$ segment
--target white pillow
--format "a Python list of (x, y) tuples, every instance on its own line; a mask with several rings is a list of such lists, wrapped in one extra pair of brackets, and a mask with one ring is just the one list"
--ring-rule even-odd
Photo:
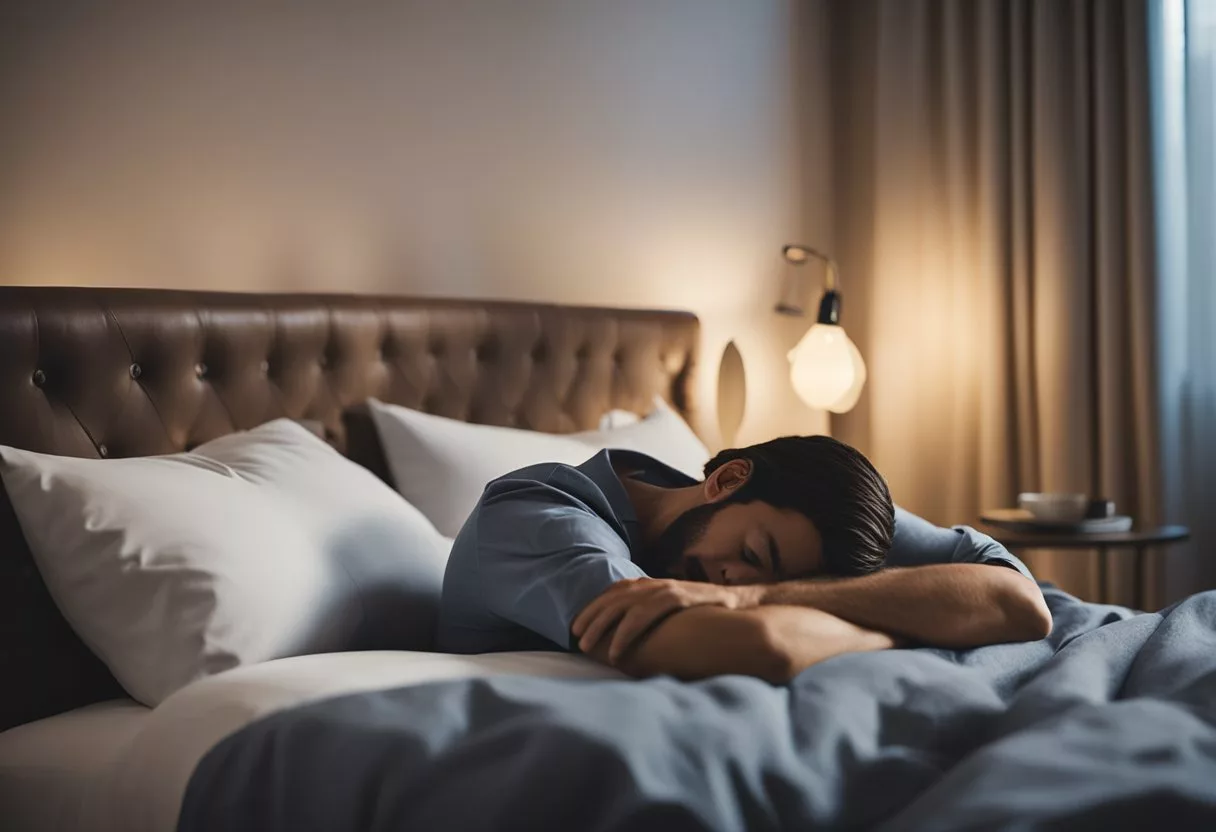
[(0, 473), (40, 572), (65, 618), (134, 698), (151, 707), (195, 679), (238, 666), (294, 655), (365, 648), (427, 649), (431, 643), (448, 544), (422, 515), (371, 474), (292, 421), (283, 419), (211, 441), (188, 453), (157, 457), (93, 460), (51, 456), (0, 446)]
[(467, 423), (369, 399), (368, 403), (389, 468), (400, 493), (426, 516), (443, 535), (455, 536), (476, 504), (488, 482), (514, 470), (534, 464), (553, 462), (578, 465), (603, 448), (620, 448), (644, 452), (698, 479), (709, 452), (683, 420), (661, 400), (656, 400), (656, 410), (649, 417), (621, 428), (561, 435)]
[(683, 419), (660, 397), (656, 397), (653, 411), (641, 420), (607, 429), (570, 434), (570, 437), (594, 448), (620, 448), (645, 453), (698, 480), (702, 479), (704, 466), (710, 457), (709, 451)]

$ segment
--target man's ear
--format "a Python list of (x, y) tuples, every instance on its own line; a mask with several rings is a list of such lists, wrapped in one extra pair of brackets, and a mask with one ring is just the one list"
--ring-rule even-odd
[(734, 494), (749, 481), (753, 470), (753, 465), (751, 461), (746, 459), (733, 459), (716, 468), (706, 479), (703, 486), (707, 503), (719, 502), (727, 499)]

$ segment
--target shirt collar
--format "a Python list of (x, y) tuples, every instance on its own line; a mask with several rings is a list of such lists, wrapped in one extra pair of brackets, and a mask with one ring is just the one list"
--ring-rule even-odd
[(698, 483), (695, 479), (643, 453), (621, 449), (604, 449), (577, 467), (580, 471), (594, 482), (605, 496), (614, 514), (626, 529), (631, 555), (635, 561), (641, 549), (640, 531), (635, 509), (614, 468), (613, 462), (624, 463), (622, 467), (635, 469), (634, 477), (649, 484), (669, 488), (684, 487)]

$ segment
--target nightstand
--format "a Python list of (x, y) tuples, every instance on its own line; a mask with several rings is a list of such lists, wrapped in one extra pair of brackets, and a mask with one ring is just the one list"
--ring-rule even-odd
[(1172, 525), (1133, 530), (1125, 532), (1088, 534), (1013, 532), (983, 524), (977, 527), (1013, 551), (1039, 549), (1097, 550), (1099, 557), (1099, 602), (1107, 603), (1107, 577), (1110, 549), (1132, 550), (1135, 561), (1135, 592), (1133, 604), (1135, 609), (1144, 609), (1144, 599), (1146, 551), (1151, 546), (1182, 542), (1189, 538), (1189, 530), (1186, 526)]

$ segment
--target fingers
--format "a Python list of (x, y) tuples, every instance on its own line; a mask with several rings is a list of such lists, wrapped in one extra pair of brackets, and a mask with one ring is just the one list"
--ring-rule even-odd
[(602, 607), (595, 617), (587, 627), (579, 642), (580, 650), (585, 653), (591, 652), (604, 636), (628, 611), (630, 605), (618, 602), (618, 603)]
[(617, 582), (585, 606), (575, 619), (571, 628), (574, 635), (581, 638), (590, 623), (595, 620), (602, 610), (612, 605), (619, 597), (621, 592), (635, 587), (645, 579), (626, 579)]
[(609, 662), (614, 665), (662, 620), (682, 608), (682, 604), (670, 592), (651, 592), (643, 603), (636, 603), (629, 607), (620, 618), (611, 642), (608, 655)]
[(665, 617), (681, 609), (702, 604), (715, 604), (731, 608), (737, 607), (730, 588), (672, 580), (640, 578), (618, 581), (582, 609), (570, 628), (581, 652), (589, 653), (598, 647), (608, 634), (612, 633), (607, 659), (614, 664)]

